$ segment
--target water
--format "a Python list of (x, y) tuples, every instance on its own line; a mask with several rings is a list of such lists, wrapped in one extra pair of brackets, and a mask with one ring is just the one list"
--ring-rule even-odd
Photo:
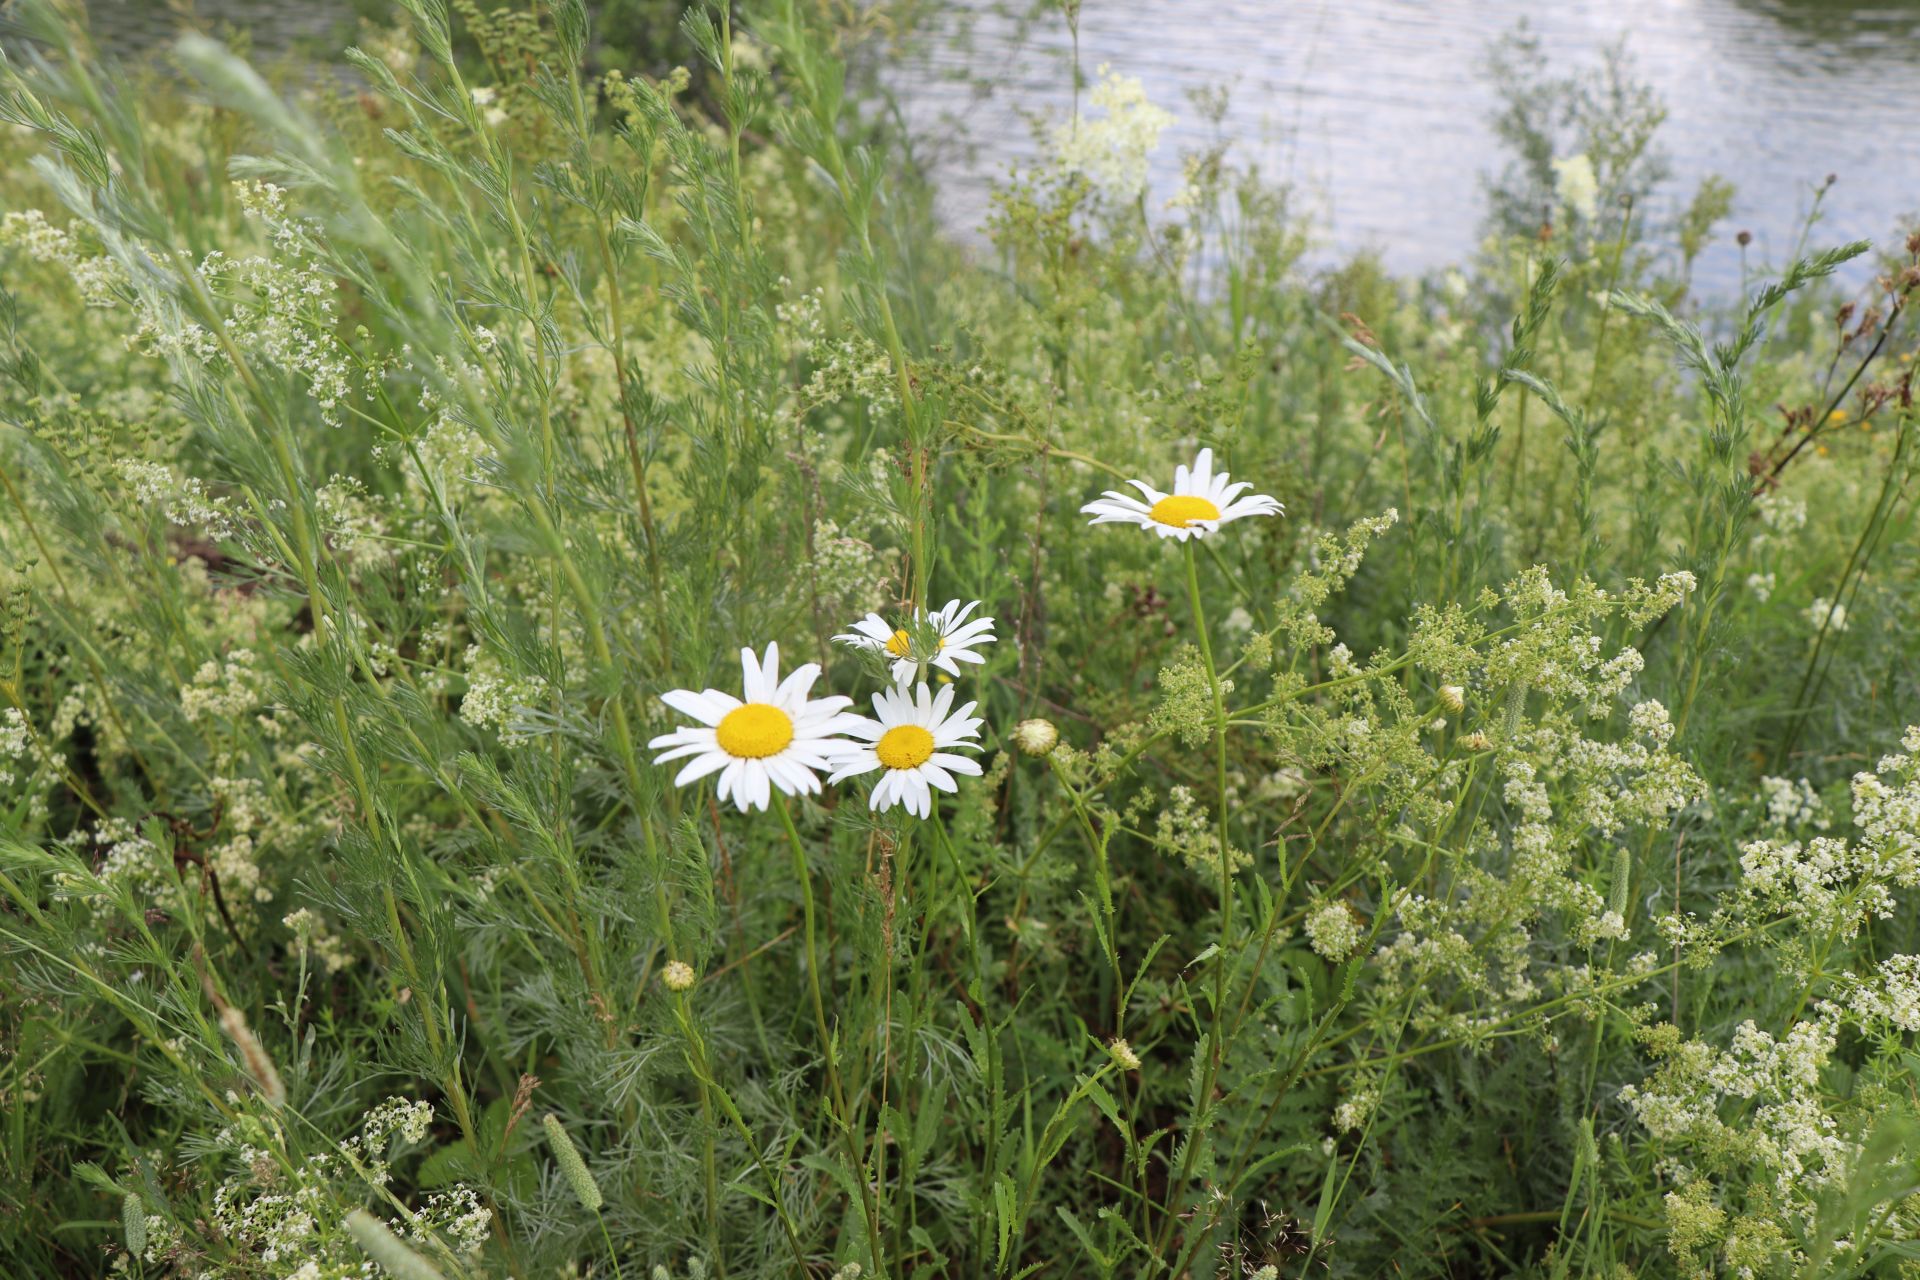
[[(1231, 105), (1223, 128), (1241, 157), (1301, 191), (1329, 254), (1375, 249), (1394, 270), (1418, 272), (1459, 261), (1472, 253), (1485, 227), (1481, 177), (1506, 163), (1489, 122), (1499, 103), (1483, 68), (1490, 43), (1525, 17), (1557, 72), (1598, 64), (1608, 46), (1623, 40), (1637, 71), (1669, 108), (1658, 139), (1675, 175), (1656, 194), (1654, 216), (1673, 213), (1709, 172), (1736, 184), (1735, 212), (1721, 233), (1750, 228), (1756, 261), (1779, 261), (1792, 251), (1817, 183), (1837, 174), (1814, 243), (1866, 238), (1889, 244), (1901, 217), (1920, 212), (1920, 1), (1902, 0), (1870, 5), (1797, 0), (1332, 0), (1087, 0), (1081, 19), (1078, 59), (1088, 77), (1102, 62), (1143, 81), (1151, 98), (1179, 118), (1156, 153), (1150, 209), (1178, 187), (1180, 148), (1202, 148), (1213, 135), (1187, 97), (1196, 87), (1227, 86)], [(934, 52), (915, 74), (899, 77), (909, 120), (931, 139), (976, 145), (941, 147), (936, 164), (950, 221), (963, 228), (980, 224), (991, 179), (1035, 151), (1023, 112), (1067, 113), (1069, 37), (1058, 18), (1019, 37), (1012, 21), (982, 13), (970, 55)], [(1697, 278), (1709, 289), (1738, 283), (1739, 253), (1727, 242), (1701, 259)], [(994, 88), (982, 98), (953, 76), (989, 79)], [(942, 127), (948, 118), (964, 119), (964, 131)]]
[[(1178, 117), (1156, 156), (1149, 207), (1157, 207), (1178, 186), (1180, 148), (1206, 146), (1210, 129), (1187, 99), (1190, 89), (1224, 86), (1231, 91), (1225, 129), (1241, 155), (1301, 192), (1328, 256), (1372, 248), (1396, 271), (1425, 271), (1471, 255), (1485, 218), (1481, 178), (1505, 163), (1488, 123), (1498, 100), (1482, 69), (1490, 42), (1526, 17), (1557, 70), (1593, 65), (1618, 40), (1670, 111), (1659, 137), (1675, 176), (1658, 193), (1652, 214), (1672, 213), (1708, 172), (1736, 183), (1736, 210), (1697, 271), (1704, 288), (1730, 288), (1740, 272), (1731, 230), (1751, 229), (1756, 260), (1777, 262), (1791, 252), (1816, 183), (1837, 175), (1815, 243), (1864, 238), (1890, 244), (1901, 217), (1920, 212), (1920, 0), (1860, 4), (1814, 0), (1185, 0), (1086, 0), (1080, 25), (1079, 62), (1088, 75), (1103, 62), (1144, 82), (1152, 99)], [(964, 236), (982, 225), (992, 180), (1035, 153), (1027, 116), (1067, 114), (1069, 37), (1057, 15), (1024, 28), (985, 0), (959, 0), (947, 10), (973, 22), (970, 51), (937, 42), (887, 76), (938, 175), (946, 221)], [(197, 0), (197, 14), (243, 29), (261, 54), (336, 45), (353, 31), (345, 0)], [(95, 0), (92, 19), (110, 43), (120, 48), (152, 47), (172, 26), (161, 0)]]

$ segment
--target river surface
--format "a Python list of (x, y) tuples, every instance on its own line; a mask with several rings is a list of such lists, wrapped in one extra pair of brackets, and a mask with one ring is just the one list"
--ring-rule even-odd
[[(1596, 66), (1608, 48), (1623, 43), (1638, 79), (1654, 89), (1669, 111), (1658, 138), (1672, 171), (1649, 213), (1670, 216), (1709, 172), (1731, 179), (1738, 193), (1720, 245), (1701, 260), (1698, 277), (1706, 290), (1734, 286), (1740, 270), (1731, 230), (1751, 230), (1755, 262), (1779, 262), (1797, 240), (1816, 185), (1835, 175), (1813, 243), (1864, 237), (1890, 244), (1902, 219), (1920, 212), (1920, 0), (1549, 0), (1084, 0), (1078, 36), (1078, 63), (1089, 78), (1102, 63), (1144, 82), (1150, 99), (1176, 116), (1154, 157), (1148, 207), (1157, 209), (1179, 185), (1181, 150), (1207, 146), (1215, 131), (1188, 98), (1193, 90), (1225, 87), (1230, 99), (1222, 131), (1236, 140), (1236, 155), (1291, 186), (1316, 225), (1322, 257), (1375, 249), (1395, 271), (1427, 271), (1471, 256), (1485, 225), (1484, 177), (1507, 163), (1490, 122), (1500, 103), (1485, 64), (1490, 45), (1525, 19), (1557, 72)], [(983, 222), (993, 182), (1038, 153), (1030, 121), (1069, 113), (1072, 41), (1057, 14), (1027, 24), (982, 0), (949, 2), (940, 21), (967, 20), (968, 45), (936, 40), (907, 55), (885, 75), (939, 180), (943, 213), (956, 233), (970, 237)], [(353, 30), (344, 0), (198, 0), (194, 12), (244, 29), (262, 54), (341, 43)], [(161, 0), (92, 0), (91, 18), (111, 45), (152, 48), (173, 22)]]

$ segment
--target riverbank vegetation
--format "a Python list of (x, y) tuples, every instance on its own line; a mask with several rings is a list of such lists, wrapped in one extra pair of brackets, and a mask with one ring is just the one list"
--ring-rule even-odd
[(277, 89), (212, 40), (183, 38), (169, 80), (105, 66), (57, 8), (32, 9), (0, 92), (0, 1253), (17, 1276), (251, 1277), (1648, 1276), (1905, 1274), (1919, 1248), (1911, 1074), (1920, 1009), (1920, 710), (1915, 704), (1914, 353), (1920, 234), (1833, 245), (1812, 219), (1788, 261), (1750, 261), (1745, 296), (1702, 301), (1688, 279), (1702, 248), (1739, 235), (1712, 179), (1674, 206), (1657, 180), (1658, 110), (1620, 68), (1562, 83), (1508, 47), (1510, 168), (1476, 260), (1416, 281), (1315, 254), (1312, 226), (1227, 143), (1187, 157), (1179, 189), (1148, 194), (1147, 164), (1170, 117), (1124, 70), (1100, 69), (996, 196), (980, 250), (957, 248), (851, 73), (886, 14), (785, 0), (685, 12), (691, 67), (658, 77), (620, 68), (575, 0), (519, 11), (407, 0), (395, 25), (362, 28), (353, 79)]

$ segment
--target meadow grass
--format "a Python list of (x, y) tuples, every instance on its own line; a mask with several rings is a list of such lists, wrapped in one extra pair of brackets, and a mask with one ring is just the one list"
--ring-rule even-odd
[(1146, 165), (1170, 116), (1126, 76), (1103, 72), (997, 196), (981, 253), (947, 240), (856, 72), (888, 12), (775, 0), (684, 13), (689, 69), (626, 74), (574, 0), (520, 12), (407, 0), (398, 26), (363, 26), (352, 81), (279, 88), (204, 36), (169, 51), (181, 78), (103, 65), (62, 7), (28, 8), (0, 102), (0, 1255), (8, 1275), (182, 1277), (1077, 1277), (1898, 1275), (1920, 1255), (1912, 1068), (1920, 1017), (1920, 716), (1914, 713), (1913, 368), (1920, 237), (1828, 246), (1814, 217), (1790, 262), (1751, 264), (1745, 297), (1701, 302), (1688, 275), (1727, 221), (1724, 183), (1657, 217), (1657, 107), (1622, 85), (1559, 102), (1517, 69), (1500, 129), (1515, 150), (1482, 252), (1461, 270), (1395, 281), (1364, 256), (1319, 268), (1289, 198), (1223, 145), (1189, 157), (1171, 200), (1146, 195)]

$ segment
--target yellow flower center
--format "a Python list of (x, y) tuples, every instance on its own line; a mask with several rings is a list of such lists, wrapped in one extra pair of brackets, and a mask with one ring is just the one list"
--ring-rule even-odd
[(901, 725), (889, 729), (875, 745), (875, 752), (881, 763), (890, 769), (900, 770), (913, 768), (927, 761), (934, 752), (935, 742), (932, 734), (926, 729), (917, 725)]
[[(898, 658), (911, 658), (911, 638), (905, 629), (897, 629), (885, 646), (886, 652)], [(945, 642), (943, 637), (937, 640), (936, 652), (944, 650)]]
[(737, 758), (763, 758), (775, 755), (786, 748), (794, 736), (793, 723), (787, 714), (778, 707), (763, 703), (749, 703), (729, 711), (716, 728), (717, 745), (728, 755)]
[(1155, 502), (1148, 515), (1156, 522), (1175, 528), (1187, 528), (1194, 520), (1218, 520), (1221, 514), (1220, 509), (1208, 499), (1196, 496), (1182, 495), (1170, 495)]

